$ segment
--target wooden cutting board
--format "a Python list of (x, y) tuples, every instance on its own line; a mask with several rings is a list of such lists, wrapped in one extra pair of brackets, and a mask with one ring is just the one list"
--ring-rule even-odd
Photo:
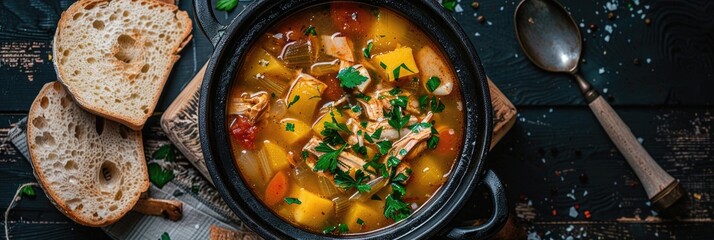
[[(197, 169), (210, 181), (212, 181), (205, 164), (201, 148), (198, 130), (198, 121), (199, 97), (201, 85), (205, 71), (206, 64), (201, 69), (182, 91), (170, 106), (163, 114), (161, 120), (161, 125), (167, 136), (174, 144)], [(516, 111), (515, 107), (493, 83), (489, 78), (488, 81), (494, 114), (494, 125), (491, 146), (491, 148), (502, 139), (515, 123)]]

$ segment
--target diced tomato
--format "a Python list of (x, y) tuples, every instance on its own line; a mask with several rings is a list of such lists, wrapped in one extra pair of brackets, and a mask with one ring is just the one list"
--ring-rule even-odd
[(323, 82), (327, 85), (327, 87), (324, 91), (323, 96), (325, 100), (330, 101), (334, 101), (338, 100), (343, 96), (344, 92), (342, 88), (340, 86), (340, 81), (332, 75), (328, 75), (327, 77), (323, 78)]
[(254, 149), (254, 142), (258, 131), (258, 127), (253, 124), (249, 119), (243, 116), (239, 116), (235, 121), (231, 127), (230, 131), (234, 138), (238, 141), (239, 145), (245, 148), (250, 150)]
[(333, 21), (342, 32), (346, 34), (362, 34), (368, 31), (373, 23), (375, 18), (369, 10), (361, 7), (357, 4), (344, 2), (339, 2), (331, 4), (331, 14)]

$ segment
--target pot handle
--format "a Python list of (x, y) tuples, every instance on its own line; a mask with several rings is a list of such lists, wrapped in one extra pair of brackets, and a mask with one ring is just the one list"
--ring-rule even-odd
[(211, 0), (194, 0), (194, 16), (197, 22), (199, 27), (204, 34), (208, 37), (214, 47), (218, 42), (225, 32), (226, 26), (221, 24), (217, 19), (213, 12), (213, 8), (211, 4)]
[(452, 239), (483, 239), (491, 236), (501, 229), (506, 222), (508, 215), (508, 208), (506, 199), (505, 190), (499, 178), (492, 170), (488, 170), (483, 180), (484, 182), (492, 193), (494, 208), (493, 214), (486, 223), (476, 226), (457, 227), (448, 232), (446, 237)]

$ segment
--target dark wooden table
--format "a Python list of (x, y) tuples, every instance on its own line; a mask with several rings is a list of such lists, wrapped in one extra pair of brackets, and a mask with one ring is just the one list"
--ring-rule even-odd
[[(660, 165), (679, 180), (688, 193), (685, 197), (688, 202), (677, 215), (657, 212), (651, 206), (635, 175), (604, 133), (567, 76), (541, 72), (525, 58), (515, 39), (512, 18), (517, 2), (513, 0), (497, 1), (483, 0), (479, 9), (473, 9), (468, 0), (459, 3), (463, 11), (454, 14), (478, 49), (487, 73), (520, 110), (517, 124), (489, 156), (490, 163), (507, 185), (510, 207), (519, 225), (531, 237), (562, 239), (572, 238), (627, 239), (714, 239), (714, 93), (714, 2), (707, 0), (625, 0), (563, 1), (581, 27), (585, 48), (581, 73), (607, 96), (610, 102)], [(60, 13), (74, 1), (64, 0), (0, 0), (0, 135), (4, 139), (10, 126), (26, 114), (34, 97), (44, 83), (55, 80), (55, 73), (51, 63), (51, 42)], [(106, 238), (101, 230), (75, 225), (56, 210), (41, 193), (35, 199), (24, 199), (9, 216), (13, 238), (63, 239), (86, 238)], [(194, 39), (185, 49), (171, 76), (157, 109), (158, 113), (166, 108), (207, 59), (212, 49), (205, 37), (195, 29)], [(29, 164), (5, 141), (0, 146), (0, 211), (5, 211), (18, 184), (34, 181)], [(153, 118), (145, 131), (147, 138), (165, 139)], [(191, 1), (183, 0), (179, 6), (192, 14)], [(239, 11), (218, 15), (225, 20)], [(477, 21), (477, 15), (486, 17), (484, 24)], [(479, 211), (467, 211), (476, 215), (488, 215)], [(473, 204), (480, 206), (487, 204), (479, 200)], [(608, 12), (614, 13), (614, 19), (608, 19)], [(246, 7), (247, 2), (241, 2), (239, 9)]]

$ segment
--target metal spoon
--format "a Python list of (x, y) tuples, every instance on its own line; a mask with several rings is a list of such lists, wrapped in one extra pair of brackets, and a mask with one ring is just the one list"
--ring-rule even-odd
[(567, 73), (572, 75), (591, 109), (613, 142), (624, 156), (640, 180), (653, 204), (662, 209), (669, 207), (683, 195), (683, 191), (679, 185), (679, 181), (675, 179), (662, 169), (652, 158), (637, 140), (628, 127), (595, 88), (578, 74), (578, 65), (582, 48), (581, 33), (576, 23), (562, 5), (553, 0), (523, 0), (518, 6), (515, 12), (515, 27), (518, 40), (527, 57), (541, 69), (552, 72)]

